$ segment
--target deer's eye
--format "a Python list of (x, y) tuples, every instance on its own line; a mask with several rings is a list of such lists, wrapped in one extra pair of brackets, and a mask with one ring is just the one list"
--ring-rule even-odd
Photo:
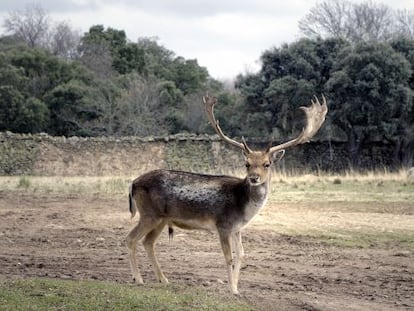
[(269, 168), (270, 167), (270, 163), (266, 163), (263, 165), (265, 168)]
[(245, 164), (246, 168), (250, 168), (252, 166), (248, 163)]

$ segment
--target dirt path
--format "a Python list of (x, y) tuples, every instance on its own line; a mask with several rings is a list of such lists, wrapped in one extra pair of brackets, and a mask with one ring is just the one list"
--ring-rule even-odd
[[(243, 298), (261, 310), (407, 310), (414, 309), (414, 256), (412, 252), (399, 249), (371, 249), (343, 248), (327, 245), (311, 239), (299, 238), (282, 235), (270, 230), (248, 229), (244, 233), (244, 242), (246, 257), (239, 286)], [(119, 199), (111, 199), (90, 195), (25, 194), (17, 197), (15, 193), (0, 192), (0, 275), (8, 277), (15, 276), (36, 276), (66, 279), (93, 279), (129, 283), (131, 278), (124, 238), (132, 226), (129, 216), (126, 201)], [(216, 235), (205, 232), (188, 232), (177, 229), (174, 242), (168, 242), (167, 233), (162, 234), (156, 250), (165, 273), (171, 282), (204, 286), (207, 290), (230, 296), (227, 284), (223, 257)], [(144, 280), (154, 283), (155, 279), (145, 255), (140, 257)]]

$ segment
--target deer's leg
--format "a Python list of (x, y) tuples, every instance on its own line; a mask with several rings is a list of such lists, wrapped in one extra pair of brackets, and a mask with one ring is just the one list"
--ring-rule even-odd
[(234, 271), (233, 272), (234, 281), (237, 287), (241, 267), (243, 258), (244, 258), (244, 249), (242, 243), (242, 239), (240, 230), (239, 232), (233, 233), (233, 237), (232, 239), (234, 247), (235, 253)]
[(155, 255), (155, 251), (154, 248), (155, 242), (159, 236), (166, 224), (166, 222), (163, 222), (160, 224), (146, 235), (144, 241), (143, 239), (143, 244), (154, 270), (156, 276), (159, 282), (164, 283), (168, 283), (167, 279), (163, 273), (160, 268), (159, 263)]
[(146, 221), (145, 219), (141, 218), (138, 223), (130, 232), (127, 236), (126, 240), (129, 251), (129, 258), (134, 282), (139, 284), (143, 284), (143, 280), (140, 272), (138, 267), (138, 263), (136, 255), (138, 241), (140, 240), (158, 225), (160, 224), (152, 221)]
[(232, 238), (230, 233), (219, 233), (221, 246), (223, 251), (227, 267), (228, 279), (228, 280), (232, 293), (236, 295), (239, 295), (238, 288), (237, 290), (237, 285), (234, 281), (234, 271), (232, 254), (231, 243)]

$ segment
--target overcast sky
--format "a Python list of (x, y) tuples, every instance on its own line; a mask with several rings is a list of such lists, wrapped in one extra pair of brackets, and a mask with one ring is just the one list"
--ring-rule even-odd
[[(231, 79), (241, 72), (258, 70), (258, 61), (263, 51), (275, 46), (294, 41), (299, 38), (298, 22), (319, 0), (313, 0), (206, 0), (58, 0), (40, 0), (35, 2), (48, 11), (53, 21), (69, 21), (73, 28), (86, 32), (91, 25), (102, 24), (120, 30), (124, 30), (131, 41), (136, 41), (138, 37), (157, 37), (162, 45), (187, 59), (197, 59), (199, 64), (206, 67), (212, 76), (219, 79)], [(21, 10), (34, 1), (8, 0), (0, 0), (0, 25), (3, 24), (4, 17), (12, 10)], [(414, 0), (384, 0), (380, 2), (394, 8), (414, 10)]]

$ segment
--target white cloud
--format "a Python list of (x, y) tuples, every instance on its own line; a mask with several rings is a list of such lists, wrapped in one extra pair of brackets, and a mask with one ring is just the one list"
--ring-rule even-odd
[[(320, 0), (292, 0), (286, 1), (262, 0), (241, 0), (237, 1), (229, 0), (198, 0), (154, 0), (148, 1), (126, 0), (64, 0), (60, 1), (48, 0), (37, 0), (36, 2), (49, 11), (54, 21), (65, 20), (70, 21), (73, 26), (85, 32), (93, 25), (100, 24), (125, 31), (130, 41), (136, 41), (138, 37), (158, 37), (160, 43), (177, 54), (186, 58), (197, 58), (200, 65), (207, 67), (212, 76), (220, 78), (232, 78), (248, 69), (258, 68), (257, 61), (265, 50), (286, 42), (292, 42), (298, 38), (298, 21)], [(28, 2), (13, 0), (0, 0), (0, 24), (7, 11), (19, 9), (23, 9)], [(387, 4), (393, 8), (401, 8), (414, 9), (414, 2), (410, 0), (385, 0), (380, 2)]]

